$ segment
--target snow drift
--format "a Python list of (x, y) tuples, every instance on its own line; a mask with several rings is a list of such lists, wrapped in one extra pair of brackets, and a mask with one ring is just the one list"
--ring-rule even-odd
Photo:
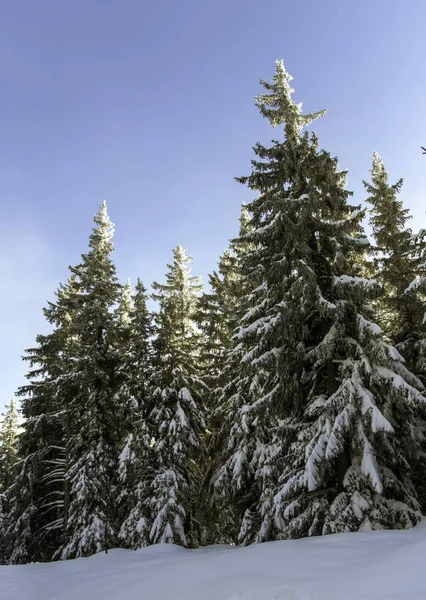
[(342, 534), (294, 541), (274, 542), (243, 548), (215, 546), (198, 550), (187, 550), (173, 545), (156, 545), (137, 551), (115, 550), (88, 558), (45, 564), (0, 567), (0, 600), (426, 600), (425, 558), (426, 554), (426, 522), (412, 530)]

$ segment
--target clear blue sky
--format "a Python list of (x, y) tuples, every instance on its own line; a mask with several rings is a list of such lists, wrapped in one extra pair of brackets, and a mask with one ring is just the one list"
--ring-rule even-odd
[(22, 352), (45, 327), (41, 310), (67, 272), (67, 264), (75, 264), (86, 249), (93, 216), (103, 199), (107, 200), (110, 216), (116, 225), (115, 258), (121, 279), (142, 277), (146, 284), (162, 278), (174, 245), (186, 245), (194, 256), (194, 273), (205, 275), (212, 270), (229, 237), (235, 235), (240, 203), (252, 196), (232, 179), (249, 172), (253, 143), (280, 135), (269, 129), (254, 107), (253, 96), (259, 92), (258, 78), (271, 79), (276, 58), (283, 58), (294, 78), (295, 98), (303, 102), (307, 111), (328, 108), (328, 115), (316, 126), (322, 146), (339, 156), (341, 166), (349, 169), (349, 185), (360, 203), (364, 197), (361, 180), (367, 177), (373, 150), (379, 151), (394, 178), (405, 177), (403, 197), (415, 216), (415, 226), (425, 225), (426, 157), (421, 154), (420, 145), (426, 145), (426, 0), (306, 0), (302, 2), (235, 0), (158, 0), (149, 3), (142, 0), (1, 0), (0, 5), (0, 271), (2, 290), (0, 297), (0, 407), (23, 381)]

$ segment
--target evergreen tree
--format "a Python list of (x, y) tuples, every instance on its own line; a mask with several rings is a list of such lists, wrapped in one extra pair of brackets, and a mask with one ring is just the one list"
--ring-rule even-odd
[(7, 499), (5, 493), (11, 486), (13, 481), (13, 469), (17, 461), (17, 448), (19, 417), (16, 405), (15, 400), (12, 398), (9, 405), (6, 406), (6, 412), (3, 416), (3, 420), (0, 424), (0, 564), (5, 564), (6, 558), (6, 535), (8, 510)]
[(66, 540), (61, 554), (62, 558), (86, 556), (113, 547), (116, 540), (115, 529), (115, 497), (117, 481), (117, 458), (122, 430), (118, 419), (124, 408), (117, 406), (116, 395), (119, 377), (120, 350), (115, 343), (116, 337), (115, 319), (112, 309), (119, 299), (120, 286), (117, 281), (114, 264), (111, 259), (113, 227), (104, 202), (94, 219), (95, 226), (89, 240), (89, 252), (82, 255), (81, 264), (70, 269), (80, 284), (80, 293), (75, 299), (75, 314), (72, 325), (72, 330), (79, 340), (73, 360), (76, 367), (63, 378), (74, 381), (77, 391), (69, 408), (69, 418), (71, 435), (67, 445), (68, 467), (66, 477), (69, 487), (69, 506), (66, 519)]
[(147, 293), (142, 283), (139, 279), (136, 286), (136, 293), (131, 303), (127, 302), (129, 310), (131, 333), (124, 365), (128, 378), (126, 386), (133, 401), (132, 418), (128, 428), (128, 432), (119, 462), (120, 492), (118, 500), (120, 507), (120, 524), (119, 535), (120, 543), (128, 548), (136, 549), (149, 544), (150, 523), (150, 486), (152, 482), (154, 469), (151, 442), (151, 430), (148, 419), (151, 407), (149, 384), (151, 373), (151, 339), (152, 331), (151, 316), (147, 308)]
[(123, 351), (129, 351), (130, 340), (132, 336), (132, 314), (134, 310), (134, 296), (130, 280), (129, 279), (121, 291), (119, 303), (116, 309), (115, 313), (118, 323), (118, 329), (120, 333), (119, 338), (122, 341)]
[(60, 285), (54, 302), (49, 302), (44, 311), (45, 318), (54, 328), (50, 334), (36, 336), (37, 346), (26, 351), (24, 359), (31, 365), (27, 378), (29, 383), (19, 389), (18, 394), (21, 398), (23, 423), (18, 445), (19, 460), (14, 473), (14, 481), (6, 493), (9, 513), (6, 535), (6, 553), (11, 564), (50, 560), (62, 543), (66, 492), (65, 479), (66, 458), (65, 447), (67, 407), (74, 388), (73, 382), (63, 380), (62, 375), (70, 366), (70, 353), (76, 342), (69, 332), (73, 312), (71, 300), (78, 292), (78, 284), (72, 276), (66, 285)]
[(6, 497), (4, 493), (0, 492), (0, 565), (6, 565), (6, 536), (7, 518)]
[(204, 380), (210, 391), (206, 394), (207, 452), (205, 457), (203, 493), (204, 535), (206, 543), (220, 542), (229, 542), (234, 540), (235, 517), (233, 503), (219, 509), (211, 502), (212, 492), (210, 483), (216, 468), (221, 449), (226, 442), (226, 427), (223, 422), (226, 418), (226, 404), (221, 403), (224, 392), (236, 366), (232, 351), (233, 339), (239, 320), (243, 314), (243, 305), (242, 300), (244, 296), (245, 282), (241, 272), (241, 259), (251, 245), (244, 240), (245, 235), (250, 232), (250, 218), (244, 203), (241, 210), (239, 238), (231, 241), (229, 246), (219, 258), (218, 270), (209, 275), (210, 291), (201, 297), (199, 316), (200, 326), (204, 335), (202, 339), (202, 352), (204, 371)]
[(136, 417), (137, 402), (133, 395), (132, 385), (135, 375), (132, 342), (134, 335), (133, 325), (132, 321), (135, 308), (133, 291), (129, 280), (126, 285), (122, 288), (119, 302), (114, 314), (115, 318), (115, 325), (111, 339), (120, 357), (117, 367), (117, 372), (115, 377), (117, 390), (115, 400), (118, 412), (117, 414), (118, 418), (116, 433), (120, 449), (122, 448), (128, 435), (132, 428), (132, 424)]
[(424, 309), (424, 300), (416, 284), (412, 285), (422, 274), (421, 260), (417, 253), (417, 249), (412, 232), (406, 225), (410, 217), (408, 209), (404, 209), (402, 201), (398, 199), (402, 184), (402, 179), (391, 185), (385, 166), (378, 154), (374, 152), (371, 173), (371, 183), (363, 182), (368, 194), (367, 202), (371, 205), (370, 222), (376, 244), (374, 266), (374, 277), (382, 284), (383, 293), (377, 301), (380, 323), (388, 337), (405, 359), (407, 367), (425, 384), (426, 380), (426, 330), (423, 323)]
[(3, 420), (0, 424), (0, 492), (4, 492), (11, 486), (13, 479), (13, 468), (17, 461), (17, 446), (18, 436), (19, 416), (14, 397), (12, 398), (9, 405), (6, 405), (6, 411), (3, 416)]
[(209, 275), (209, 281), (210, 291), (205, 293), (201, 296), (198, 317), (200, 328), (204, 335), (202, 339), (202, 356), (205, 367), (204, 381), (210, 389), (208, 412), (212, 413), (217, 409), (222, 390), (227, 381), (226, 373), (228, 362), (228, 353), (232, 346), (232, 339), (241, 314), (241, 299), (243, 295), (244, 281), (240, 271), (241, 258), (246, 251), (247, 243), (244, 242), (244, 235), (250, 231), (250, 219), (246, 207), (243, 203), (241, 211), (239, 239), (230, 241), (230, 247), (223, 252), (219, 259), (218, 270)]
[(153, 431), (156, 472), (151, 486), (153, 523), (150, 534), (152, 543), (162, 542), (196, 546), (198, 535), (194, 515), (196, 510), (200, 477), (197, 466), (200, 454), (201, 435), (204, 428), (204, 419), (201, 401), (204, 384), (200, 379), (199, 332), (194, 321), (198, 305), (199, 292), (203, 289), (199, 278), (190, 275), (189, 263), (191, 258), (186, 256), (184, 247), (178, 246), (174, 251), (174, 262), (169, 267), (166, 284), (153, 283), (153, 287), (156, 292), (153, 297), (160, 305), (159, 312), (155, 316), (155, 331), (153, 373), (152, 379), (153, 389), (152, 395), (154, 406), (150, 416), (153, 427)]
[[(425, 287), (423, 283), (425, 271), (423, 254), (425, 245), (423, 233), (413, 235), (407, 224), (410, 217), (408, 209), (404, 209), (402, 201), (398, 199), (402, 184), (402, 179), (391, 185), (384, 163), (377, 153), (374, 153), (371, 174), (371, 183), (363, 182), (368, 194), (367, 200), (371, 206), (370, 219), (375, 242), (373, 266), (374, 276), (382, 285), (382, 295), (376, 300), (380, 322), (387, 336), (404, 358), (406, 366), (421, 382), (424, 388), (426, 381), (426, 330), (424, 320)], [(419, 451), (412, 467), (412, 480), (417, 490), (423, 511), (426, 507), (426, 475), (424, 467), (426, 459), (426, 417), (424, 409), (417, 412), (419, 447)]]
[(324, 112), (305, 116), (291, 98), (290, 78), (280, 61), (272, 83), (262, 82), (267, 92), (257, 98), (258, 108), (273, 126), (283, 125), (285, 138), (269, 147), (256, 144), (251, 176), (238, 179), (260, 194), (247, 206), (251, 214), (253, 250), (244, 258), (242, 268), (251, 289), (245, 301), (249, 308), (242, 319), (235, 348), (242, 358), (228, 389), (229, 422), (228, 444), (216, 477), (216, 496), (225, 502), (230, 498), (245, 508), (240, 531), (241, 543), (288, 537), (298, 537), (371, 527), (392, 528), (411, 525), (419, 520), (419, 507), (410, 477), (410, 464), (418, 448), (415, 408), (423, 402), (415, 377), (407, 371), (398, 352), (384, 341), (369, 304), (380, 292), (377, 282), (358, 276), (368, 244), (361, 225), (364, 212), (348, 203), (349, 193), (345, 188), (345, 173), (338, 171), (337, 160), (318, 148), (317, 137), (302, 130)]
[(199, 325), (202, 332), (201, 345), (201, 354), (203, 379), (209, 390), (205, 395), (206, 440), (205, 440), (206, 452), (201, 470), (204, 476), (202, 485), (201, 506), (203, 517), (201, 537), (203, 543), (227, 542), (230, 529), (230, 525), (227, 510), (215, 510), (215, 506), (211, 502), (210, 481), (217, 462), (217, 447), (222, 442), (220, 434), (223, 416), (220, 407), (220, 400), (227, 376), (228, 354), (232, 339), (235, 316), (233, 312), (235, 298), (233, 286), (238, 278), (237, 272), (236, 258), (231, 249), (226, 249), (219, 259), (218, 270), (209, 275), (210, 291), (203, 294), (200, 300), (198, 319)]

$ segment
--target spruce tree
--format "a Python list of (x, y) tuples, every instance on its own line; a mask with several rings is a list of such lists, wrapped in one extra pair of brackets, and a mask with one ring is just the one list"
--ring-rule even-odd
[(194, 516), (196, 511), (200, 478), (197, 462), (200, 456), (201, 437), (204, 427), (202, 395), (205, 386), (200, 378), (199, 333), (195, 323), (199, 294), (202, 288), (199, 278), (190, 275), (189, 263), (192, 257), (186, 256), (184, 247), (179, 246), (173, 251), (174, 261), (166, 276), (167, 284), (154, 283), (153, 287), (156, 292), (153, 297), (159, 304), (159, 311), (155, 316), (155, 330), (152, 386), (153, 408), (150, 415), (153, 431), (156, 471), (151, 488), (151, 505), (153, 520), (150, 536), (153, 543), (163, 542), (195, 546), (198, 542), (198, 533)]
[(6, 536), (6, 553), (10, 563), (19, 563), (50, 560), (62, 544), (66, 498), (65, 474), (66, 464), (66, 428), (68, 403), (74, 392), (74, 382), (63, 380), (63, 374), (71, 368), (70, 361), (71, 350), (77, 341), (68, 333), (73, 311), (72, 300), (78, 292), (78, 284), (73, 276), (65, 285), (60, 285), (54, 302), (49, 302), (44, 311), (45, 318), (54, 329), (48, 335), (37, 335), (37, 346), (26, 351), (24, 358), (29, 364), (28, 383), (19, 389), (18, 394), (21, 398), (23, 423), (18, 445), (18, 461), (14, 473), (14, 481), (6, 492), (9, 514)]
[(0, 424), (0, 564), (5, 564), (6, 560), (6, 540), (7, 518), (9, 512), (6, 493), (10, 488), (13, 482), (14, 474), (14, 467), (17, 461), (17, 451), (19, 416), (14, 398), (12, 398), (9, 405), (6, 406), (6, 411)]
[(19, 459), (14, 482), (6, 494), (10, 509), (6, 537), (8, 560), (15, 563), (87, 555), (115, 544), (118, 519), (115, 501), (118, 491), (118, 455), (124, 444), (135, 403), (127, 389), (129, 375), (125, 370), (130, 334), (125, 315), (129, 295), (128, 286), (123, 290), (122, 301), (114, 314), (113, 308), (119, 299), (120, 289), (111, 258), (113, 229), (104, 203), (95, 218), (96, 226), (90, 238), (88, 253), (83, 255), (81, 264), (70, 268), (71, 276), (67, 284), (59, 288), (56, 301), (49, 304), (44, 313), (53, 330), (50, 334), (37, 336), (37, 346), (27, 351), (26, 359), (32, 367), (28, 375), (29, 383), (21, 389), (24, 426), (18, 449)]
[(121, 290), (120, 299), (117, 307), (115, 311), (115, 315), (117, 320), (117, 329), (119, 333), (117, 337), (121, 341), (123, 350), (125, 351), (129, 351), (130, 341), (132, 334), (132, 315), (134, 308), (134, 296), (130, 280), (128, 280)]
[(116, 393), (115, 400), (118, 412), (118, 420), (116, 434), (121, 449), (130, 431), (136, 414), (137, 402), (133, 395), (132, 385), (135, 375), (133, 363), (133, 355), (132, 342), (134, 333), (133, 328), (134, 300), (133, 291), (129, 279), (126, 284), (121, 290), (119, 302), (114, 312), (115, 324), (114, 322), (113, 333), (110, 340), (119, 356), (117, 363), (117, 371), (115, 376), (116, 386)]
[(392, 528), (413, 525), (420, 517), (419, 507), (410, 476), (410, 464), (418, 448), (416, 408), (424, 402), (412, 374), (407, 371), (397, 350), (385, 342), (369, 304), (380, 294), (378, 282), (359, 276), (368, 243), (360, 225), (365, 212), (348, 203), (350, 194), (345, 187), (345, 173), (338, 171), (337, 160), (319, 148), (316, 135), (302, 130), (323, 113), (305, 115), (292, 99), (291, 78), (280, 61), (272, 83), (262, 82), (266, 92), (257, 97), (257, 106), (273, 126), (283, 125), (285, 137), (268, 147), (256, 144), (251, 176), (238, 179), (260, 194), (250, 204), (253, 250), (244, 258), (242, 268), (251, 289), (245, 300), (249, 308), (241, 321), (235, 348), (242, 355), (234, 378), (228, 387), (229, 425), (228, 444), (216, 477), (216, 496), (225, 501), (231, 497), (244, 508), (239, 540), (243, 543), (287, 537), (297, 537), (366, 528)]
[(202, 353), (204, 373), (204, 380), (210, 390), (206, 393), (207, 447), (205, 458), (203, 491), (204, 535), (206, 543), (234, 541), (235, 518), (233, 502), (219, 508), (211, 500), (212, 496), (211, 481), (217, 465), (221, 450), (226, 442), (226, 403), (222, 402), (225, 388), (232, 376), (236, 363), (233, 352), (233, 339), (239, 320), (244, 312), (242, 300), (244, 296), (245, 282), (241, 272), (241, 259), (251, 245), (243, 239), (250, 231), (250, 218), (244, 203), (241, 208), (239, 238), (231, 241), (229, 246), (219, 258), (218, 269), (209, 276), (210, 291), (201, 297), (199, 314), (200, 326), (203, 333), (202, 344)]
[(401, 179), (391, 185), (383, 160), (374, 152), (371, 173), (371, 182), (363, 182), (368, 194), (367, 201), (371, 206), (370, 222), (375, 242), (374, 255), (374, 277), (382, 284), (383, 293), (377, 301), (380, 324), (391, 341), (406, 360), (406, 366), (426, 385), (426, 330), (423, 322), (424, 310), (424, 299), (415, 282), (421, 277), (423, 269), (421, 265), (422, 261), (417, 254), (416, 240), (407, 224), (410, 217), (409, 210), (404, 208), (399, 196), (403, 183)]
[(67, 445), (68, 467), (66, 478), (69, 488), (69, 506), (66, 519), (66, 539), (61, 555), (63, 559), (89, 555), (112, 547), (116, 544), (115, 519), (115, 496), (117, 481), (117, 461), (121, 430), (119, 418), (123, 411), (116, 397), (119, 374), (120, 351), (115, 342), (116, 338), (115, 321), (112, 310), (119, 298), (120, 287), (117, 281), (115, 267), (111, 259), (113, 228), (104, 202), (94, 219), (95, 226), (89, 240), (89, 252), (82, 255), (82, 262), (70, 270), (80, 283), (80, 293), (75, 299), (75, 315), (73, 319), (72, 329), (79, 341), (73, 358), (75, 367), (65, 378), (72, 380), (77, 390), (69, 408), (69, 418), (71, 435)]
[(4, 493), (0, 492), (0, 565), (6, 565), (6, 536), (7, 518), (6, 497)]
[(128, 377), (126, 387), (133, 401), (132, 418), (128, 425), (128, 433), (119, 458), (119, 493), (120, 519), (119, 536), (120, 544), (127, 548), (136, 549), (149, 544), (149, 537), (151, 525), (150, 488), (154, 474), (153, 455), (151, 440), (152, 435), (148, 417), (152, 408), (150, 396), (151, 358), (151, 339), (152, 331), (151, 316), (147, 308), (147, 292), (139, 279), (136, 286), (136, 293), (129, 306), (130, 328), (131, 332), (123, 365)]
[(18, 438), (19, 416), (15, 399), (12, 398), (9, 405), (6, 405), (6, 411), (0, 424), (0, 493), (4, 493), (11, 486), (13, 479), (13, 468), (17, 461), (17, 446)]
[(241, 298), (244, 293), (244, 279), (241, 274), (240, 269), (241, 258), (246, 251), (248, 244), (244, 242), (244, 235), (250, 231), (250, 220), (245, 203), (241, 207), (239, 239), (231, 241), (229, 246), (219, 258), (218, 270), (209, 275), (209, 284), (210, 290), (201, 296), (198, 317), (200, 328), (204, 335), (202, 339), (202, 357), (205, 367), (205, 373), (204, 380), (210, 390), (207, 410), (212, 413), (216, 412), (223, 387), (227, 380), (226, 372), (228, 363), (228, 353), (232, 346), (232, 339), (241, 314)]

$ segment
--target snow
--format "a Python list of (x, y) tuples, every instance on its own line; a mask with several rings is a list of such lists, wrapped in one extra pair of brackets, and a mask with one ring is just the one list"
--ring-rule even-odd
[(376, 490), (378, 494), (381, 494), (383, 490), (383, 485), (380, 476), (378, 467), (374, 456), (374, 452), (370, 443), (363, 433), (363, 428), (361, 424), (359, 424), (359, 433), (361, 438), (363, 442), (363, 452), (361, 464), (361, 469), (363, 473), (369, 477), (375, 490)]
[(280, 211), (277, 212), (277, 213), (270, 222), (262, 227), (258, 227), (255, 231), (254, 233), (257, 234), (264, 233), (264, 232), (269, 230), (270, 229), (274, 226), (281, 215)]
[(422, 284), (423, 283), (422, 278), (418, 277), (417, 276), (409, 285), (406, 289), (405, 288), (404, 294), (407, 294), (418, 289)]
[(368, 279), (355, 276), (342, 275), (338, 277), (333, 277), (333, 281), (334, 285), (350, 285), (354, 286), (359, 285), (366, 287), (366, 288), (371, 287), (375, 287), (379, 284), (376, 279)]
[(395, 531), (367, 531), (359, 533), (339, 534), (293, 541), (273, 542), (242, 548), (223, 546), (214, 546), (198, 550), (188, 550), (172, 545), (157, 545), (137, 551), (115, 550), (89, 558), (46, 564), (0, 567), (0, 599), (7, 600), (160, 600), (424, 600), (426, 596), (426, 579), (424, 575), (424, 557), (426, 553), (426, 522), (411, 530)]
[(297, 202), (301, 202), (305, 200), (309, 200), (309, 195), (307, 194), (302, 194), (300, 197), (294, 198), (290, 196), (288, 199), (288, 201)]

